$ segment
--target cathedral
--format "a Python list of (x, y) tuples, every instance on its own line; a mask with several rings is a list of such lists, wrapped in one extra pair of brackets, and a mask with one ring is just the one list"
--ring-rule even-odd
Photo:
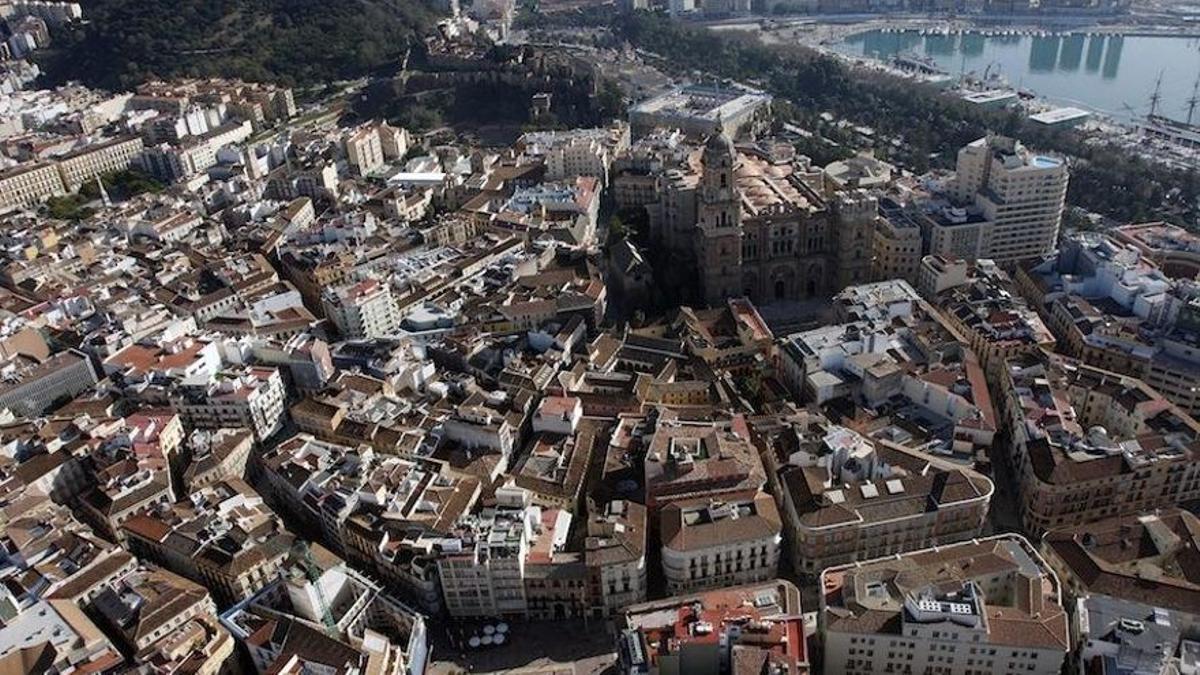
[(686, 169), (671, 172), (664, 187), (654, 234), (676, 260), (692, 262), (705, 302), (715, 306), (732, 297), (747, 297), (760, 305), (782, 300), (827, 298), (846, 286), (870, 280), (872, 239), (877, 215), (876, 199), (860, 191), (838, 193), (827, 199), (823, 191), (821, 171), (815, 170), (787, 144), (760, 144), (738, 147), (724, 134), (714, 133)]

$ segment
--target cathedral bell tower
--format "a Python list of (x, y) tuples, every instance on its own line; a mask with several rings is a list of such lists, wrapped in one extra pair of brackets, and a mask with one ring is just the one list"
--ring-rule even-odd
[(699, 232), (697, 257), (700, 277), (706, 301), (711, 306), (721, 306), (729, 297), (740, 297), (744, 294), (741, 285), (742, 246), (741, 199), (735, 183), (735, 168), (737, 156), (734, 145), (719, 125), (706, 143), (703, 153), (703, 171), (697, 191), (697, 215)]

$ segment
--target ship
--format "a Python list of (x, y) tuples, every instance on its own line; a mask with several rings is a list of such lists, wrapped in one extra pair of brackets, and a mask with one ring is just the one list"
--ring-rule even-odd
[(1144, 136), (1168, 142), (1183, 147), (1193, 149), (1200, 149), (1200, 125), (1179, 121), (1156, 114), (1150, 114), (1138, 122), (1138, 130)]
[(1193, 124), (1194, 115), (1200, 102), (1200, 76), (1194, 84), (1192, 94), (1186, 102), (1187, 117), (1185, 121), (1176, 120), (1157, 113), (1161, 99), (1161, 86), (1162, 74), (1160, 73), (1153, 93), (1150, 98), (1150, 109), (1146, 116), (1137, 120), (1137, 128), (1141, 135), (1170, 143), (1187, 149), (1200, 149), (1200, 124)]
[(923, 57), (913, 53), (906, 53), (902, 52), (893, 55), (890, 60), (891, 65), (901, 70), (909, 71), (919, 73), (923, 75), (949, 75), (949, 73), (943, 69), (930, 57)]

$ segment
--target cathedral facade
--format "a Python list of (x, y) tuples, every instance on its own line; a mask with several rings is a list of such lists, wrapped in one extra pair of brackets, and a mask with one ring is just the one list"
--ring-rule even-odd
[(713, 134), (691, 166), (669, 177), (663, 192), (655, 234), (674, 259), (692, 264), (705, 301), (715, 307), (731, 297), (748, 297), (759, 305), (779, 301), (829, 297), (847, 285), (870, 280), (872, 240), (877, 214), (876, 200), (863, 192), (838, 193), (828, 200), (823, 193), (820, 170), (815, 171), (787, 145), (760, 145), (737, 148), (724, 134)]

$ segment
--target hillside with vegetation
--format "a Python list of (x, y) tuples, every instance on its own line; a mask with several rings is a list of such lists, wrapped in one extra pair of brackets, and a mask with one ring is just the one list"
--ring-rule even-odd
[(181, 76), (221, 76), (304, 85), (358, 77), (396, 64), (406, 51), (432, 29), (437, 15), (424, 0), (109, 0), (83, 0), (86, 22), (56, 32), (54, 46), (38, 58), (51, 84), (71, 80), (112, 89), (128, 87), (148, 79)]

